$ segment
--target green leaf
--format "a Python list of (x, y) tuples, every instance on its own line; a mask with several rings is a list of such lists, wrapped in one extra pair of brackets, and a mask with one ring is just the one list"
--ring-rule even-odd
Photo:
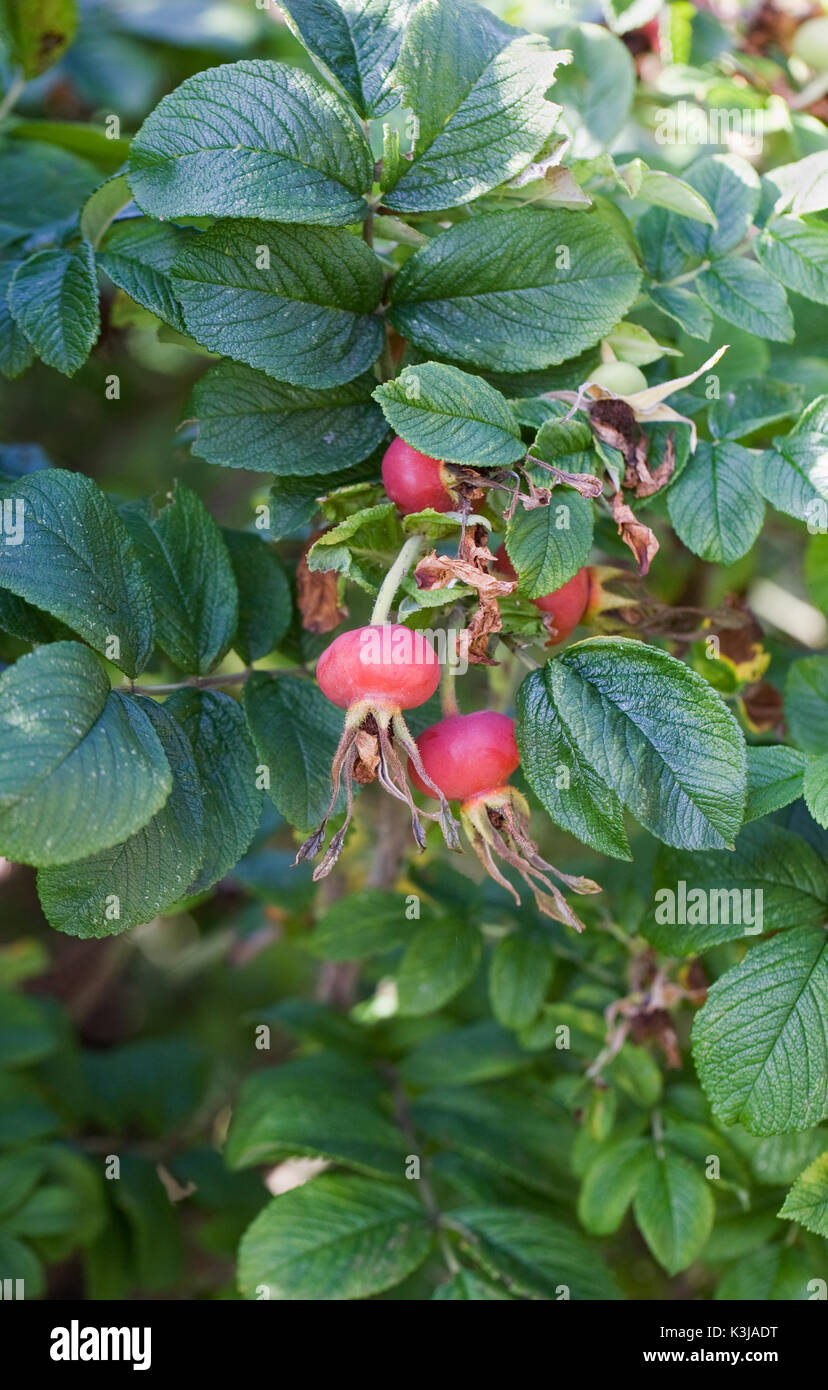
[(373, 176), (373, 158), (353, 110), (315, 76), (288, 65), (262, 60), (246, 60), (198, 72), (161, 100), (131, 142), (129, 181), (137, 203), (145, 212), (160, 219), (181, 216), (254, 217), (291, 223), (300, 209), (304, 223), (342, 225), (362, 220), (369, 210), (363, 196), (370, 188)]
[[(525, 679), (518, 693), (517, 739), (526, 778), (553, 819), (604, 850), (621, 856), (626, 850), (617, 804), (619, 800), (648, 830), (664, 842), (689, 849), (724, 848), (732, 844), (741, 822), (745, 796), (746, 760), (743, 736), (730, 711), (702, 677), (663, 651), (624, 638), (595, 638), (574, 645)], [(606, 790), (601, 801), (601, 783), (614, 793), (607, 812)]]
[(516, 734), (523, 770), (530, 785), (548, 814), (556, 823), (599, 851), (620, 858), (631, 858), (624, 824), (622, 806), (617, 796), (593, 767), (591, 759), (585, 755), (559, 711), (542, 677), (527, 677), (519, 688), (516, 700)]
[(462, 1155), (497, 1175), (504, 1174), (531, 1192), (554, 1198), (559, 1196), (563, 1177), (567, 1170), (573, 1130), (540, 1097), (519, 1091), (517, 1079), (512, 1077), (502, 1085), (443, 1087), (424, 1093), (412, 1103), (411, 1110), (416, 1128), (440, 1145)]
[(111, 1184), (113, 1203), (124, 1218), (128, 1229), (128, 1257), (134, 1280), (139, 1288), (150, 1291), (175, 1288), (182, 1276), (183, 1249), (178, 1215), (162, 1184), (154, 1163), (133, 1153), (125, 1153), (120, 1156), (120, 1179)]
[[(81, 211), (79, 223), (82, 236), (92, 245), (96, 253), (104, 236), (115, 218), (133, 200), (125, 174), (120, 174), (109, 178), (99, 185), (86, 200)], [(66, 129), (73, 130), (75, 125), (69, 125)], [(106, 144), (119, 143), (106, 140)]]
[(342, 714), (311, 681), (291, 676), (273, 677), (255, 672), (244, 686), (243, 706), (261, 760), (269, 769), (270, 778), (269, 795), (279, 811), (292, 824), (304, 830), (317, 826), (325, 815), (331, 795), (330, 768), (342, 728)]
[(0, 39), (7, 46), (13, 65), (20, 67), (27, 81), (38, 77), (59, 60), (75, 36), (78, 20), (76, 0), (2, 0), (0, 7)]
[(189, 244), (197, 240), (198, 234), (192, 229), (168, 223), (158, 223), (143, 219), (130, 219), (119, 223), (109, 231), (103, 247), (97, 254), (97, 264), (114, 283), (135, 301), (181, 333), (187, 332), (171, 277), (172, 266), (180, 252)]
[(9, 285), (7, 302), (15, 322), (46, 364), (69, 376), (73, 375), (85, 361), (99, 334), (100, 325), (94, 255), (90, 245), (84, 241), (76, 251), (55, 248), (40, 251), (31, 256), (18, 267)]
[(641, 1172), (634, 1201), (635, 1219), (653, 1255), (671, 1276), (690, 1265), (702, 1251), (712, 1231), (715, 1209), (709, 1182), (683, 1156), (668, 1152), (664, 1157), (653, 1156)]
[(483, 214), (449, 228), (408, 260), (392, 282), (390, 318), (396, 329), (418, 346), (443, 357), (499, 370), (507, 361), (512, 372), (530, 371), (560, 362), (595, 344), (625, 316), (639, 290), (640, 272), (627, 242), (598, 214), (525, 208), (507, 212)]
[(714, 260), (710, 268), (701, 272), (694, 283), (701, 298), (712, 311), (727, 322), (753, 335), (774, 341), (791, 342), (794, 337), (793, 319), (784, 290), (778, 282), (757, 262), (733, 255)]
[(509, 1076), (530, 1066), (532, 1060), (522, 1048), (513, 1033), (490, 1020), (444, 1031), (427, 1038), (410, 1052), (401, 1065), (400, 1074), (405, 1081), (419, 1087), (442, 1085), (465, 1086)]
[(738, 391), (729, 391), (719, 399), (712, 401), (708, 409), (708, 423), (715, 438), (727, 437), (741, 439), (770, 424), (799, 415), (802, 403), (802, 392), (800, 387), (779, 381), (763, 379), (755, 381), (739, 381)]
[(821, 924), (828, 918), (828, 869), (814, 849), (802, 837), (768, 822), (747, 826), (737, 838), (735, 850), (660, 854), (656, 877), (658, 886), (652, 915), (641, 925), (645, 936), (658, 948), (679, 955), (693, 954), (729, 940), (741, 940), (766, 931)]
[(150, 587), (156, 615), (156, 642), (184, 672), (205, 676), (231, 645), (238, 621), (238, 596), (231, 560), (220, 529), (196, 494), (181, 484), (162, 497), (122, 505), (120, 513), (141, 560)]
[(533, 598), (545, 596), (555, 591), (574, 576), (588, 561), (593, 539), (594, 510), (591, 502), (571, 488), (562, 493), (555, 492), (549, 504), (528, 509), (519, 508), (506, 529), (506, 547), (508, 555), (518, 574), (521, 591)]
[(717, 226), (708, 226), (698, 221), (681, 218), (675, 222), (674, 231), (678, 241), (688, 253), (705, 258), (721, 257), (735, 248), (748, 232), (759, 206), (760, 181), (752, 165), (737, 155), (717, 154), (696, 160), (684, 174), (685, 181), (704, 198), (715, 215)]
[(112, 690), (97, 658), (89, 649), (72, 642), (56, 642), (25, 655), (0, 675), (0, 853), (13, 860), (43, 866), (62, 864), (112, 846), (141, 828), (161, 808), (171, 791), (172, 777), (161, 744), (148, 718), (136, 702)]
[[(53, 1005), (50, 1009), (45, 1002), (4, 988), (0, 993), (0, 1068), (29, 1066), (57, 1052), (61, 1044), (60, 1017)], [(4, 1143), (6, 1139), (5, 1127), (6, 1112), (4, 1103)], [(14, 1095), (12, 1100), (17, 1101), (19, 1096)]]
[(774, 219), (756, 240), (755, 247), (758, 258), (768, 271), (785, 285), (811, 301), (821, 304), (828, 304), (828, 228), (818, 223), (806, 223), (791, 217), (780, 217)]
[(751, 452), (737, 444), (726, 441), (710, 444), (700, 441), (695, 453), (669, 490), (667, 504), (673, 527), (686, 546), (702, 558), (714, 563), (730, 565), (751, 549), (760, 533), (764, 519), (764, 500), (758, 485), (758, 461)]
[(556, 31), (556, 41), (573, 55), (571, 66), (562, 70), (556, 80), (555, 97), (562, 104), (567, 128), (573, 132), (573, 152), (579, 156), (591, 155), (613, 143), (626, 122), (632, 105), (635, 81), (635, 69), (629, 52), (621, 40), (597, 24), (580, 23)]
[(428, 1214), (416, 1197), (398, 1186), (361, 1178), (325, 1174), (272, 1200), (244, 1233), (239, 1252), (239, 1285), (243, 1298), (256, 1298), (261, 1285), (267, 1287), (271, 1301), (339, 1301), (370, 1297), (399, 1283), (422, 1264), (430, 1250), (432, 1239)]
[(489, 991), (493, 1015), (504, 1027), (518, 1030), (526, 1027), (533, 1022), (543, 1003), (554, 972), (554, 957), (546, 941), (519, 930), (511, 933), (498, 942), (491, 956), (489, 972)]
[(805, 801), (812, 816), (817, 823), (824, 828), (828, 828), (828, 754), (823, 753), (819, 757), (811, 758), (805, 768), (803, 785)]
[(223, 527), (222, 535), (229, 554), (238, 592), (238, 622), (232, 642), (233, 647), (247, 664), (260, 660), (274, 649), (284, 637), (291, 621), (292, 609), (290, 586), (283, 565), (271, 546), (253, 532), (233, 531)]
[(74, 218), (78, 208), (100, 183), (100, 175), (94, 166), (70, 153), (41, 142), (27, 141), (23, 144), (5, 144), (0, 152), (0, 246), (26, 237), (35, 228), (56, 226)]
[(773, 746), (749, 747), (747, 751), (748, 767), (748, 799), (745, 814), (745, 823), (756, 820), (788, 805), (802, 795), (803, 774), (806, 762), (805, 754), (783, 745)]
[(377, 387), (373, 392), (393, 430), (415, 448), (435, 458), (472, 467), (485, 466), (507, 466), (525, 455), (518, 422), (506, 399), (482, 378), (468, 374), (455, 367), (431, 362), (405, 368), (398, 377)]
[(531, 1299), (556, 1300), (562, 1297), (593, 1300), (612, 1300), (620, 1296), (605, 1266), (589, 1245), (567, 1226), (539, 1212), (480, 1206), (462, 1208), (448, 1213), (446, 1218), (452, 1227), (461, 1230), (465, 1237), (463, 1250), (489, 1275), (504, 1282), (512, 1292)]
[(813, 534), (809, 539), (805, 552), (804, 567), (805, 578), (808, 594), (812, 602), (823, 612), (828, 612), (828, 534)]
[(713, 317), (696, 294), (684, 287), (677, 287), (652, 285), (649, 290), (649, 295), (655, 306), (679, 324), (689, 336), (708, 341), (713, 328)]
[(555, 53), (544, 38), (513, 28), (475, 4), (460, 0), (426, 0), (417, 8), (407, 30), (395, 72), (395, 81), (402, 86), (404, 104), (416, 113), (417, 123), (412, 160), (403, 164), (403, 172), (384, 199), (392, 210), (406, 213), (450, 207), (474, 199), (521, 172), (550, 139), (561, 109), (544, 99), (563, 54)]
[[(53, 120), (38, 117), (28, 120), (15, 120), (8, 133), (11, 138), (17, 141), (33, 142), (58, 146), (82, 157), (104, 174), (113, 175), (126, 165), (129, 152), (129, 140), (108, 134), (106, 128), (88, 121), (66, 120)], [(128, 191), (121, 206), (132, 200)], [(87, 236), (86, 229), (82, 227), (82, 235)], [(95, 244), (94, 237), (88, 236), (89, 240)]]
[(156, 733), (172, 772), (172, 792), (164, 805), (143, 828), (121, 843), (69, 865), (39, 870), (38, 891), (45, 915), (52, 926), (75, 937), (99, 938), (118, 934), (134, 926), (151, 921), (161, 911), (183, 897), (200, 868), (203, 852), (200, 786), (191, 746), (166, 708), (147, 698), (138, 701)]
[(362, 374), (380, 354), (383, 338), (382, 323), (373, 312), (382, 294), (383, 278), (380, 262), (363, 240), (348, 231), (283, 225), (277, 228), (255, 221), (216, 222), (177, 257), (171, 277), (187, 329), (201, 345), (298, 386), (318, 388), (338, 386)]
[(11, 501), (15, 516), (22, 515), (22, 543), (7, 543), (0, 548), (0, 585), (66, 624), (133, 678), (145, 666), (154, 646), (154, 622), (149, 589), (136, 548), (112, 504), (93, 482), (81, 474), (55, 469), (43, 469), (1, 486), (2, 495)]
[(377, 381), (368, 373), (350, 382), (322, 390), (286, 385), (244, 365), (223, 361), (206, 373), (196, 384), (186, 412), (198, 419), (198, 439), (192, 450), (212, 464), (292, 477), (336, 474), (364, 460), (380, 443), (388, 430), (381, 411), (370, 395)]
[(310, 570), (337, 570), (372, 594), (377, 591), (401, 543), (401, 533), (395, 507), (391, 502), (383, 502), (354, 513), (322, 534), (307, 553), (307, 560)]
[(780, 1217), (794, 1221), (818, 1235), (828, 1238), (828, 1150), (805, 1169), (791, 1188), (779, 1213)]
[(486, 1281), (466, 1270), (460, 1270), (458, 1273), (439, 1285), (432, 1296), (432, 1301), (501, 1301), (510, 1299), (510, 1295), (493, 1284)]
[(642, 1172), (647, 1164), (651, 1151), (650, 1145), (642, 1137), (614, 1139), (600, 1148), (595, 1159), (586, 1171), (579, 1195), (577, 1208), (579, 1220), (590, 1234), (601, 1236), (612, 1234), (620, 1226), (636, 1192)]
[(801, 520), (808, 521), (821, 515), (828, 500), (828, 449), (825, 435), (811, 430), (774, 440), (774, 449), (765, 451), (761, 458), (761, 484), (765, 497), (776, 509)]
[(620, 167), (617, 172), (620, 180), (629, 190), (633, 197), (648, 204), (666, 209), (682, 217), (695, 220), (715, 229), (717, 225), (717, 219), (706, 199), (688, 182), (668, 172), (648, 168), (641, 159), (635, 159), (629, 164)]
[(795, 661), (789, 668), (785, 694), (785, 716), (793, 739), (808, 753), (818, 756), (822, 754), (828, 746), (828, 655), (815, 655)]
[[(661, 7), (660, 0), (603, 0), (603, 6), (610, 28), (616, 33), (624, 33), (630, 30), (642, 27), (654, 19)], [(671, 61), (676, 61), (675, 56)]]
[(371, 1099), (342, 1092), (342, 1082), (323, 1074), (314, 1076), (303, 1063), (310, 1059), (302, 1059), (257, 1073), (245, 1081), (234, 1110), (225, 1153), (226, 1162), (231, 1169), (245, 1168), (297, 1155), (330, 1159), (367, 1175), (402, 1180), (405, 1168), (406, 1140), (401, 1131), (383, 1116)]
[(12, 279), (22, 262), (13, 260), (6, 260), (0, 264), (0, 372), (4, 376), (11, 378), (19, 377), (32, 363), (36, 356), (34, 349), (13, 318), (7, 303), (8, 290)]
[(729, 1269), (717, 1286), (714, 1296), (715, 1300), (760, 1302), (775, 1301), (808, 1301), (814, 1296), (811, 1284), (813, 1277), (813, 1266), (803, 1250), (789, 1249), (777, 1244), (750, 1254)]
[(693, 1053), (698, 1075), (716, 1116), (727, 1124), (739, 1121), (754, 1134), (786, 1133), (809, 1128), (828, 1116), (828, 1045), (824, 1025), (828, 1001), (828, 938), (821, 928), (805, 927), (760, 943), (711, 987), (707, 1001), (696, 1017), (693, 1030)]
[(474, 976), (481, 960), (482, 944), (479, 928), (475, 924), (460, 920), (444, 919), (425, 924), (419, 928), (405, 951), (396, 976), (398, 1011), (405, 1016), (417, 1016), (434, 1012), (456, 995)]
[(407, 900), (398, 892), (368, 888), (352, 892), (334, 902), (320, 917), (304, 944), (309, 950), (323, 959), (337, 961), (354, 961), (395, 948), (408, 940), (415, 928), (412, 921), (406, 914)]
[(338, 81), (362, 117), (377, 117), (387, 113), (399, 100), (392, 87), (392, 74), (399, 52), (405, 28), (419, 0), (288, 0), (282, 9), (290, 26), (311, 54), (322, 62)]
[(209, 888), (233, 868), (248, 848), (259, 824), (264, 797), (257, 784), (256, 753), (239, 704), (222, 692), (182, 689), (172, 693), (164, 707), (179, 723), (190, 741), (200, 784), (203, 808), (203, 857), (200, 870), (188, 893), (195, 894)]

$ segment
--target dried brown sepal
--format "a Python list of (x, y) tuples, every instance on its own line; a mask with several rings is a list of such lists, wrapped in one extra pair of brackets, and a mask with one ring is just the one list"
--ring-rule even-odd
[(461, 805), (461, 822), (474, 851), (489, 875), (510, 892), (517, 902), (520, 895), (504, 876), (498, 860), (514, 869), (532, 891), (538, 909), (546, 915), (581, 932), (585, 927), (549, 875), (553, 874), (574, 891), (582, 894), (602, 891), (592, 880), (567, 875), (542, 859), (529, 835), (529, 809), (525, 798), (513, 787), (506, 785), (471, 798)]
[[(350, 708), (331, 766), (331, 798), (321, 825), (298, 849), (294, 865), (317, 856), (324, 844), (327, 825), (339, 799), (340, 787), (344, 785), (346, 796), (346, 814), (344, 823), (334, 835), (313, 875), (314, 882), (324, 878), (333, 868), (341, 852), (352, 816), (354, 803), (354, 784), (377, 780), (384, 791), (406, 804), (410, 812), (414, 839), (421, 852), (426, 846), (424, 819), (439, 822), (449, 849), (459, 849), (458, 826), (445, 799), (424, 772), (416, 745), (399, 711), (363, 700)], [(440, 812), (421, 811), (414, 802), (404, 763), (394, 743), (399, 743), (440, 799)]]
[(621, 493), (617, 492), (613, 496), (610, 503), (613, 516), (618, 528), (618, 532), (624, 542), (632, 550), (637, 562), (639, 575), (643, 577), (648, 573), (652, 561), (659, 548), (659, 542), (650, 528), (636, 518), (631, 508), (625, 502)]

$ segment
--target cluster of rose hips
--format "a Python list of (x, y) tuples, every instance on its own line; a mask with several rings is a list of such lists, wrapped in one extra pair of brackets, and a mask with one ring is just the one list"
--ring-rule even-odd
[[(327, 821), (345, 786), (347, 813), (343, 827), (334, 835), (313, 877), (320, 878), (330, 870), (339, 855), (352, 811), (354, 781), (378, 780), (387, 792), (408, 804), (416, 841), (422, 849), (426, 841), (420, 818), (438, 819), (449, 847), (459, 848), (456, 822), (447, 803), (460, 802), (460, 820), (470, 844), (487, 871), (519, 901), (517, 894), (498, 866), (498, 860), (516, 870), (532, 890), (541, 911), (580, 930), (582, 925), (549, 874), (579, 893), (600, 891), (591, 880), (566, 875), (543, 860), (529, 834), (529, 808), (523, 795), (507, 780), (520, 764), (512, 718), (492, 710), (451, 714), (413, 739), (402, 713), (425, 703), (439, 689), (440, 669), (436, 651), (420, 632), (400, 624), (384, 623), (344, 632), (335, 638), (319, 659), (316, 673), (320, 688), (329, 700), (347, 711), (344, 731), (332, 765), (332, 793), (328, 817), (299, 850), (298, 860), (314, 856), (324, 842)], [(420, 453), (398, 437), (385, 453), (381, 476), (388, 496), (405, 515), (428, 508), (445, 513), (459, 508), (451, 474), (443, 463)], [(584, 568), (560, 589), (535, 601), (556, 643), (565, 640), (580, 620), (590, 599), (590, 573)], [(439, 813), (422, 812), (414, 803), (409, 783), (440, 806)], [(500, 573), (518, 579), (502, 546), (494, 557)]]

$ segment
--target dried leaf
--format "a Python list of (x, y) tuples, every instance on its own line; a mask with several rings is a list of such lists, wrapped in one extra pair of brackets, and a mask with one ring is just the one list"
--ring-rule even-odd
[(317, 532), (312, 535), (298, 564), (296, 572), (297, 603), (302, 619), (303, 628), (307, 631), (320, 634), (329, 632), (336, 628), (347, 614), (347, 609), (339, 602), (339, 577), (335, 571), (311, 571), (307, 563), (307, 552), (322, 532)]
[(611, 499), (612, 513), (618, 527), (618, 532), (625, 544), (629, 546), (637, 561), (639, 576), (647, 575), (651, 563), (659, 548), (659, 542), (650, 528), (637, 520), (631, 508), (624, 501), (622, 495), (619, 491)]
[(434, 550), (419, 562), (414, 572), (417, 586), (424, 589), (444, 588), (455, 579), (478, 592), (479, 605), (465, 633), (467, 659), (473, 664), (491, 664), (487, 652), (489, 634), (501, 630), (502, 623), (497, 599), (512, 592), (517, 586), (517, 581), (503, 579), (491, 573), (489, 568), (494, 558), (488, 547), (488, 533), (485, 527), (479, 525), (467, 528), (461, 539), (456, 557), (437, 555)]

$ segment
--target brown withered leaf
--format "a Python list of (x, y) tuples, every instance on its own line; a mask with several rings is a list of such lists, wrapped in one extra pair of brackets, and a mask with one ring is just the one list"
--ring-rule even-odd
[(517, 586), (517, 581), (507, 580), (490, 573), (489, 567), (494, 558), (488, 547), (488, 532), (482, 525), (467, 528), (461, 540), (456, 557), (438, 555), (434, 550), (421, 559), (414, 572), (416, 583), (422, 589), (444, 588), (455, 579), (464, 585), (475, 589), (478, 594), (479, 605), (466, 631), (467, 657), (472, 664), (493, 664), (487, 656), (488, 635), (501, 630), (502, 623), (497, 599), (512, 592)]
[(594, 434), (606, 445), (619, 451), (625, 460), (626, 470), (624, 486), (633, 487), (644, 474), (649, 475), (647, 467), (646, 441), (632, 407), (625, 401), (614, 397), (594, 401), (589, 408), (590, 423)]
[(663, 460), (650, 475), (645, 465), (644, 471), (646, 476), (640, 478), (635, 490), (636, 497), (640, 498), (652, 495), (664, 487), (671, 477), (675, 469), (675, 453), (674, 438), (672, 432), (667, 436)]
[(297, 604), (301, 615), (303, 628), (307, 631), (320, 634), (329, 632), (336, 628), (347, 614), (347, 609), (339, 603), (338, 574), (334, 571), (311, 571), (307, 563), (307, 552), (322, 532), (315, 532), (308, 542), (296, 569)]
[(664, 1009), (642, 1010), (631, 1015), (629, 1035), (633, 1042), (640, 1044), (651, 1040), (655, 1042), (664, 1054), (667, 1066), (672, 1069), (679, 1069), (682, 1065), (677, 1036), (670, 1014)]
[(663, 459), (654, 472), (650, 472), (647, 454), (647, 440), (639, 425), (632, 407), (625, 401), (618, 399), (604, 399), (594, 402), (589, 409), (590, 421), (594, 432), (603, 443), (619, 451), (625, 459), (625, 473), (622, 486), (634, 491), (638, 498), (650, 496), (659, 491), (669, 480), (675, 470), (675, 447), (672, 433), (668, 436)]
[(611, 498), (611, 509), (618, 528), (618, 532), (625, 544), (629, 546), (635, 557), (638, 565), (638, 573), (642, 577), (648, 573), (652, 561), (659, 548), (659, 542), (650, 528), (636, 518), (631, 508), (624, 501), (622, 494), (618, 492)]
[(549, 464), (550, 470), (558, 483), (564, 484), (573, 487), (583, 496), (589, 498), (595, 498), (603, 492), (603, 480), (590, 473), (571, 473)]

